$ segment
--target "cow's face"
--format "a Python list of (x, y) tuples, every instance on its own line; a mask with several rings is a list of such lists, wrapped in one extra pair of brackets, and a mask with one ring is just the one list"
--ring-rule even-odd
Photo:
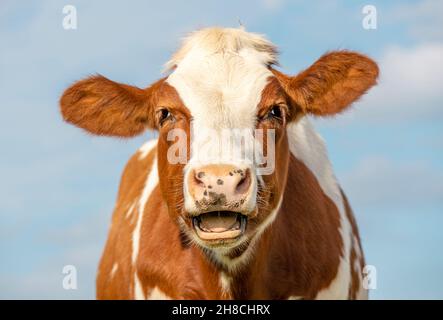
[(157, 153), (160, 186), (171, 217), (194, 242), (206, 248), (230, 249), (242, 246), (261, 233), (275, 219), (286, 182), (289, 154), (286, 125), (309, 113), (317, 115), (332, 115), (341, 111), (374, 84), (378, 71), (376, 65), (367, 57), (351, 52), (333, 52), (322, 57), (309, 68), (295, 77), (286, 76), (271, 67), (275, 62), (275, 48), (262, 37), (237, 29), (206, 29), (191, 36), (170, 62), (171, 74), (144, 90), (116, 83), (99, 76), (81, 81), (67, 90), (61, 100), (62, 112), (65, 119), (96, 134), (122, 136), (133, 136), (148, 128), (156, 128), (159, 132)]
[[(288, 156), (288, 150), (285, 126), (294, 110), (290, 106), (289, 98), (276, 78), (267, 67), (263, 69), (263, 79), (250, 79), (256, 89), (239, 91), (239, 82), (233, 87), (223, 88), (228, 100), (221, 96), (209, 109), (213, 112), (205, 112), (203, 106), (212, 101), (212, 95), (221, 95), (221, 86), (226, 86), (225, 82), (219, 81), (220, 85), (204, 89), (204, 74), (198, 77), (201, 82), (197, 82), (195, 87), (187, 88), (185, 94), (181, 93), (184, 85), (193, 77), (180, 74), (181, 70), (177, 68), (167, 79), (161, 82), (154, 111), (156, 125), (159, 131), (158, 150), (158, 162), (160, 186), (172, 218), (179, 223), (183, 231), (198, 244), (207, 247), (234, 247), (249, 239), (271, 221), (285, 184)], [(193, 90), (196, 95), (188, 99)], [(205, 104), (196, 105), (200, 101)], [(231, 108), (233, 102), (238, 103)]]
[[(285, 127), (289, 117), (295, 111), (281, 85), (268, 66), (269, 53), (246, 49), (235, 52), (213, 52), (206, 46), (209, 39), (201, 39), (201, 42), (186, 50), (165, 82), (165, 86), (180, 98), (159, 104), (158, 114), (165, 118), (160, 125), (161, 140), (158, 153), (162, 155), (160, 170), (166, 176), (160, 178), (163, 194), (168, 194), (167, 200), (170, 210), (181, 225), (182, 229), (198, 244), (208, 247), (234, 247), (251, 238), (265, 222), (277, 205), (285, 183), (288, 157), (288, 147)], [(173, 143), (167, 141), (168, 133), (178, 128), (185, 131), (188, 147), (187, 162), (181, 165), (174, 164), (166, 156)]]

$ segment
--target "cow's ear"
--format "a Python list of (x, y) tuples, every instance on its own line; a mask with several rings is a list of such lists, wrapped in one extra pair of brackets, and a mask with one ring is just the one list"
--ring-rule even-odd
[(108, 79), (100, 75), (96, 75), (75, 83), (64, 92), (60, 100), (60, 106), (62, 115), (64, 120), (89, 132), (96, 135), (101, 135), (123, 137), (131, 137), (140, 134), (148, 128), (152, 129), (155, 128), (154, 110), (156, 91), (160, 89), (162, 80), (155, 83), (146, 89), (142, 89), (132, 86), (115, 82)]
[(365, 93), (369, 88), (376, 84), (376, 80), (379, 72), (377, 64), (369, 58), (361, 54), (347, 51), (336, 51), (325, 54), (307, 69), (295, 76), (291, 77), (277, 71), (273, 70), (283, 87), (295, 106), (303, 112), (315, 115), (322, 116), (333, 115), (339, 113)]

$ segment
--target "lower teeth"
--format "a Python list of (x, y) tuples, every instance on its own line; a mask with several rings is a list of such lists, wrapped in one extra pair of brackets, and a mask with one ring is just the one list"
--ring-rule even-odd
[(213, 233), (218, 233), (230, 231), (234, 231), (242, 229), (244, 229), (244, 225), (243, 220), (244, 218), (240, 215), (238, 215), (236, 221), (234, 225), (229, 228), (224, 229), (226, 230), (220, 231), (213, 231), (202, 226), (201, 223), (201, 217), (193, 218), (195, 219), (195, 223), (198, 228), (204, 232)]

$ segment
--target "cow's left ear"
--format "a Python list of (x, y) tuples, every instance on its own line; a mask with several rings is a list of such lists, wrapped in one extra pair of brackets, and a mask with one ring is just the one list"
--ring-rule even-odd
[(347, 51), (334, 51), (324, 55), (306, 70), (297, 75), (292, 77), (275, 70), (272, 70), (297, 108), (301, 109), (302, 112), (320, 116), (324, 116), (333, 115), (339, 113), (365, 93), (369, 88), (376, 84), (376, 80), (379, 72), (377, 64), (368, 57), (358, 53)]

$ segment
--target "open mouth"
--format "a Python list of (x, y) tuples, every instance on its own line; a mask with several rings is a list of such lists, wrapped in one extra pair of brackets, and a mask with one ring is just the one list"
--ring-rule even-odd
[(192, 218), (193, 225), (198, 236), (203, 240), (209, 241), (212, 240), (226, 240), (238, 238), (245, 232), (247, 221), (247, 217), (238, 212), (226, 211), (214, 211), (201, 214)]

